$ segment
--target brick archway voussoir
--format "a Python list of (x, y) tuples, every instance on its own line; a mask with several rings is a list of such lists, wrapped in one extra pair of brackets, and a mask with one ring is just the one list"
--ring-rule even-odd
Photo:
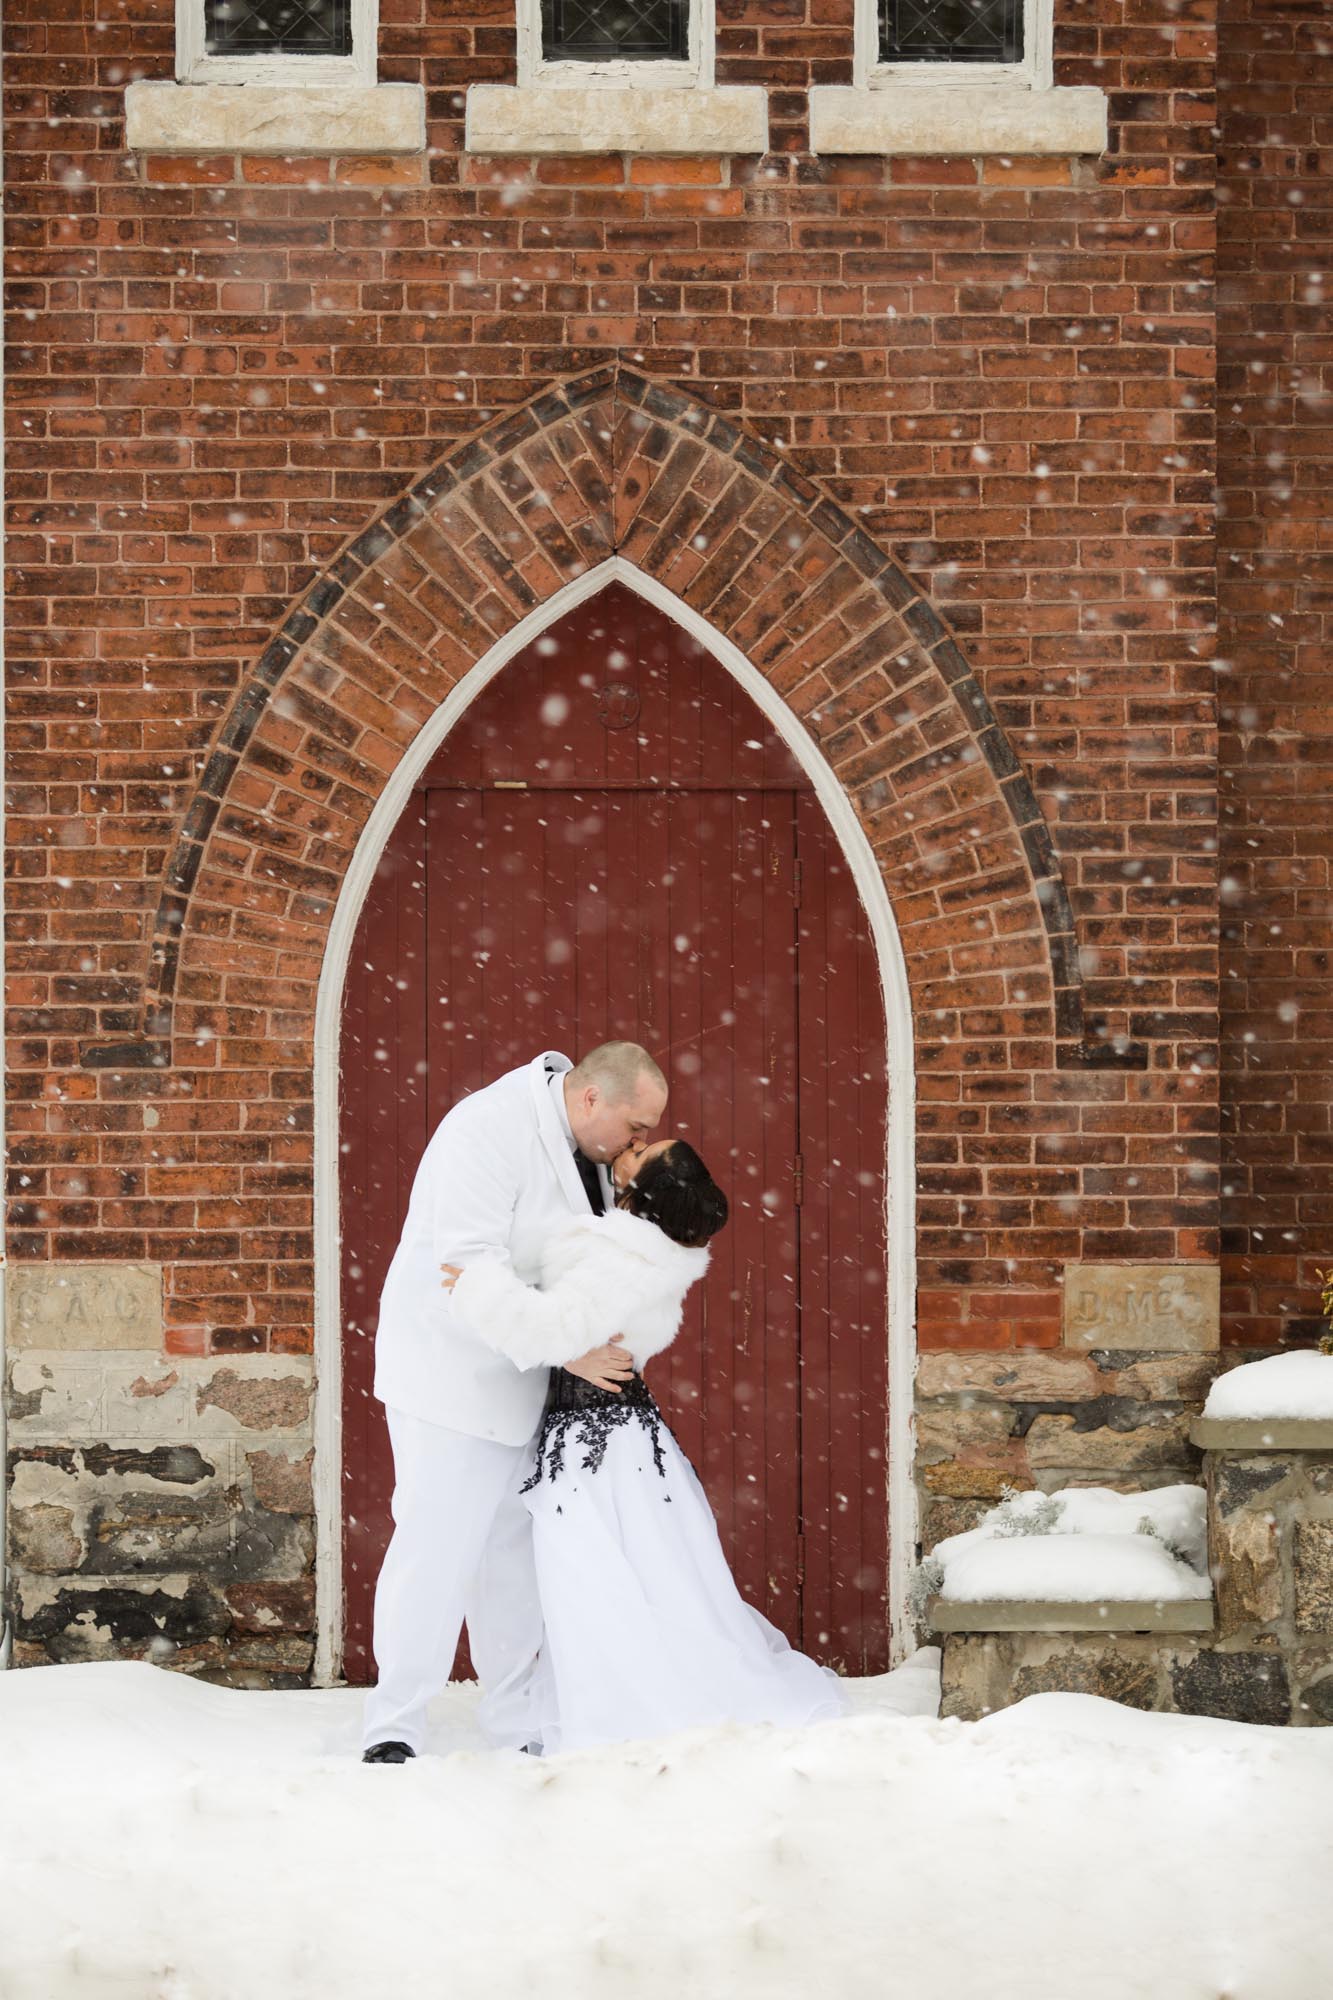
[[(674, 592), (751, 660), (806, 724), (850, 796), (885, 872), (918, 1005), (955, 1026), (945, 1042), (1041, 1033), (1067, 1060), (1083, 1060), (1081, 993), (1070, 908), (1056, 855), (1025, 774), (959, 647), (906, 572), (815, 487), (753, 435), (672, 386), (602, 368), (509, 412), (452, 452), (343, 552), (292, 612), (236, 697), (203, 773), (163, 881), (140, 1040), (85, 1046), (85, 1066), (167, 1064), (171, 1035), (207, 1030), (273, 1050), (300, 1028), (279, 940), (305, 936), (311, 1023), (323, 937), (358, 839), (389, 774), (450, 690), (491, 647), (570, 582), (617, 553)], [(996, 1005), (948, 1006), (948, 988), (964, 981)]]

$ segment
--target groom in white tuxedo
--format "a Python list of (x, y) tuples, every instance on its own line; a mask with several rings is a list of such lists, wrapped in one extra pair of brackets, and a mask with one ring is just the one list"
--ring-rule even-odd
[[(440, 1266), (498, 1253), (526, 1283), (536, 1282), (544, 1239), (565, 1216), (612, 1205), (609, 1163), (629, 1146), (641, 1147), (666, 1112), (667, 1086), (657, 1063), (637, 1044), (614, 1041), (593, 1050), (576, 1065), (551, 1050), (456, 1104), (438, 1125), (418, 1166), (405, 1223), (380, 1298), (374, 1393), (385, 1406), (394, 1458), (393, 1533), (377, 1585), (373, 1640), (379, 1683), (367, 1694), (363, 1732), (365, 1762), (402, 1762), (416, 1754), (424, 1737), (426, 1705), (448, 1679), (463, 1622), (482, 1686), (495, 1683), (536, 1648), (541, 1625), (531, 1567), (529, 1517), (517, 1495), (524, 1454), (543, 1416), (549, 1369), (520, 1369), (467, 1323), (444, 1286)], [(612, 1389), (629, 1376), (631, 1363), (618, 1340), (565, 1365), (571, 1372)]]

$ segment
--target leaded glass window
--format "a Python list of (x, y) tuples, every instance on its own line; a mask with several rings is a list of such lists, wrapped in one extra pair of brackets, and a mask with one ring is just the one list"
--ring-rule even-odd
[(348, 57), (352, 51), (350, 0), (205, 0), (206, 53), (211, 56), (283, 55), (329, 57)]
[(688, 54), (688, 0), (542, 0), (543, 57), (548, 61), (685, 60)]
[(958, 63), (1019, 63), (1023, 58), (1023, 0), (879, 0), (880, 58), (886, 62), (923, 61)]

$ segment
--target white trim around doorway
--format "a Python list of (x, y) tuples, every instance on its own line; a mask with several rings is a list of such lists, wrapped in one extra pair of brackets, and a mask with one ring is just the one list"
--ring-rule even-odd
[(371, 813), (337, 898), (317, 996), (314, 1057), (315, 1411), (314, 1419), (317, 1594), (316, 1685), (334, 1685), (341, 1675), (342, 1566), (341, 1362), (339, 1191), (339, 1040), (345, 978), (353, 937), (376, 866), (416, 782), (458, 718), (503, 667), (560, 617), (613, 582), (624, 583), (690, 633), (734, 676), (775, 728), (808, 775), (840, 843), (868, 918), (879, 964), (886, 1008), (888, 1085), (886, 1187), (887, 1300), (886, 1331), (889, 1371), (888, 1501), (890, 1514), (888, 1591), (894, 1664), (912, 1649), (906, 1585), (915, 1556), (917, 1512), (913, 1475), (912, 1420), (915, 1366), (914, 1149), (914, 1081), (912, 1022), (905, 962), (887, 891), (863, 830), (836, 776), (797, 718), (746, 657), (682, 599), (618, 555), (569, 583), (515, 626), (453, 688), (400, 761)]

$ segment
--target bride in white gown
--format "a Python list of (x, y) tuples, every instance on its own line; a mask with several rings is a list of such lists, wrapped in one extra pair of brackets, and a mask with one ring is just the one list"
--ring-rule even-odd
[(447, 1272), (466, 1317), (522, 1366), (564, 1361), (622, 1334), (635, 1372), (620, 1392), (598, 1388), (556, 1367), (547, 1411), (530, 1457), (523, 1495), (530, 1514), (544, 1634), (539, 1653), (483, 1699), (482, 1721), (492, 1741), (556, 1752), (723, 1722), (799, 1724), (842, 1714), (846, 1704), (836, 1675), (790, 1647), (783, 1635), (740, 1596), (725, 1559), (708, 1499), (643, 1380), (641, 1369), (676, 1335), (685, 1294), (708, 1266), (707, 1240), (726, 1222), (727, 1202), (691, 1146), (670, 1138), (615, 1161), (616, 1208), (602, 1216), (572, 1217), (545, 1245), (541, 1290), (526, 1286), (504, 1264), (487, 1258)]

